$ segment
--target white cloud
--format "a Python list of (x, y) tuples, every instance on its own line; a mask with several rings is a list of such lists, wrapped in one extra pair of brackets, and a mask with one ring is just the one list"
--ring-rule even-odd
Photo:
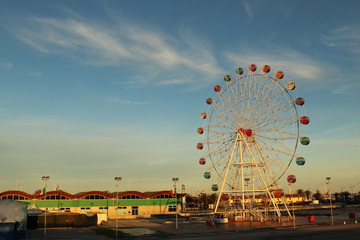
[(339, 85), (334, 89), (332, 93), (335, 94), (348, 95), (352, 95), (351, 91), (353, 87), (354, 86), (350, 85), (341, 84)]
[(343, 47), (347, 49), (347, 50), (356, 54), (360, 54), (360, 43), (359, 45), (360, 37), (360, 25), (352, 24), (354, 25), (347, 25), (336, 28), (329, 32), (329, 34), (325, 35), (321, 35), (323, 43), (330, 47)]
[(249, 2), (247, 1), (243, 1), (243, 5), (246, 13), (247, 15), (248, 20), (250, 23), (254, 21), (254, 15)]
[(41, 74), (40, 72), (29, 72), (29, 75), (34, 77), (38, 77), (42, 75)]
[[(215, 74), (219, 74), (221, 70), (211, 50), (205, 42), (199, 39), (189, 32), (183, 31), (178, 34), (180, 36), (172, 37), (151, 28), (123, 22), (120, 24), (114, 23), (99, 25), (83, 19), (32, 18), (28, 20), (29, 25), (17, 28), (16, 36), (21, 40), (37, 50), (45, 53), (54, 54), (63, 54), (83, 64), (98, 65), (125, 66), (136, 69), (139, 75), (135, 76), (131, 84), (153, 84), (159, 82), (162, 84), (173, 84), (188, 83), (189, 76), (197, 82), (200, 80), (206, 81)], [(178, 76), (176, 82), (168, 79), (175, 74)], [(142, 77), (146, 74), (146, 78)]]
[(329, 69), (336, 71), (336, 67), (329, 68), (330, 64), (326, 64), (315, 60), (303, 54), (291, 49), (281, 48), (273, 48), (273, 50), (264, 52), (262, 49), (258, 50), (252, 49), (247, 48), (247, 50), (241, 50), (235, 53), (231, 52), (226, 53), (225, 55), (229, 61), (234, 63), (245, 68), (250, 64), (253, 63), (261, 67), (266, 64), (270, 65), (272, 68), (272, 72), (279, 70), (283, 71), (285, 73), (285, 77), (289, 77), (300, 80), (306, 80), (314, 82), (319, 81), (325, 80), (328, 75), (330, 74)]
[(177, 85), (191, 82), (191, 80), (189, 79), (168, 79), (170, 80), (165, 80), (161, 82), (159, 82), (159, 85)]
[(14, 66), (13, 65), (11, 62), (0, 62), (0, 67), (6, 68), (10, 68)]
[[(355, 139), (351, 137), (351, 134), (353, 134), (358, 131), (356, 130), (359, 122), (347, 122), (343, 124), (333, 128), (327, 130), (323, 132), (324, 135), (329, 136), (337, 136), (335, 137), (330, 137), (324, 138), (324, 140), (317, 141), (318, 143), (323, 144), (336, 145), (340, 145), (345, 144), (343, 145), (351, 144), (360, 145), (360, 138)], [(341, 139), (345, 136), (349, 137), (346, 139)], [(334, 144), (329, 144), (329, 143), (333, 143)]]
[(122, 104), (133, 105), (146, 105), (149, 103), (145, 102), (139, 102), (130, 100), (126, 100), (117, 98), (112, 98), (107, 100), (111, 101), (109, 102), (114, 102)]

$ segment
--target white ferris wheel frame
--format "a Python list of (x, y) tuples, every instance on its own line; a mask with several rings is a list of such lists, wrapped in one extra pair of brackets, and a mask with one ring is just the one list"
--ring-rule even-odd
[[(237, 75), (235, 81), (226, 81), (226, 86), (222, 91), (220, 86), (216, 85), (217, 99), (206, 100), (211, 110), (204, 129), (206, 137), (203, 143), (208, 149), (203, 159), (211, 159), (211, 167), (207, 171), (215, 170), (222, 183), (220, 189), (214, 212), (218, 212), (221, 196), (225, 194), (236, 194), (241, 200), (241, 208), (245, 209), (245, 198), (251, 194), (254, 199), (256, 194), (266, 194), (280, 218), (280, 210), (275, 201), (274, 192), (279, 189), (278, 181), (285, 173), (296, 155), (299, 138), (299, 116), (295, 101), (289, 92), (295, 88), (295, 84), (289, 81), (287, 89), (279, 80), (264, 73), (262, 74), (251, 72), (245, 75)], [(250, 181), (252, 187), (248, 187)], [(288, 207), (285, 207), (289, 215)]]

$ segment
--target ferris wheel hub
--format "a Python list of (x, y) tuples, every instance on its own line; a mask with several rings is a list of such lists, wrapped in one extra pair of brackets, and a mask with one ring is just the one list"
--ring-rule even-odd
[(252, 136), (253, 133), (251, 129), (248, 129), (240, 128), (239, 131), (240, 132), (247, 136), (250, 136), (248, 137)]

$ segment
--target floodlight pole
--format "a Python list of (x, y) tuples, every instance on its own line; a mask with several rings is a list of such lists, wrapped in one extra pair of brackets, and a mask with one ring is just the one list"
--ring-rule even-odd
[(330, 190), (330, 183), (331, 177), (326, 177), (327, 182), (325, 183), (328, 185), (328, 189), (330, 204), (331, 218), (331, 222), (333, 226), (334, 224), (333, 213), (332, 206), (332, 202)]
[(176, 215), (175, 213), (176, 219), (176, 231), (178, 228), (178, 215), (177, 217), (178, 211), (178, 204), (177, 189), (177, 181), (179, 181), (179, 178), (172, 178), (172, 180), (174, 184), (173, 187), (174, 185), (174, 191), (176, 195)]
[(117, 188), (116, 201), (116, 209), (115, 207), (116, 213), (116, 228), (115, 230), (116, 240), (118, 239), (118, 197), (120, 189), (120, 182), (122, 179), (122, 177), (115, 177), (114, 180), (116, 181), (116, 185), (115, 185), (118, 189)]
[(291, 199), (292, 211), (293, 227), (295, 230), (296, 226), (295, 214), (294, 207), (294, 202), (292, 190), (292, 183), (289, 183), (290, 189), (290, 195)]
[(50, 176), (42, 176), (42, 180), (44, 181), (44, 187), (45, 191), (44, 195), (45, 207), (44, 224), (44, 239), (46, 239), (46, 232), (47, 216), (47, 206), (46, 193), (47, 181), (50, 180)]

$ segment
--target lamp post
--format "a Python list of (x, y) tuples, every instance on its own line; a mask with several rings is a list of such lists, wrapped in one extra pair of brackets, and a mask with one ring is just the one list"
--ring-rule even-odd
[(51, 180), (50, 179), (50, 176), (42, 176), (42, 180), (44, 181), (44, 194), (45, 208), (44, 223), (44, 237), (46, 240), (46, 232), (47, 216), (47, 208), (46, 193), (47, 181)]
[(178, 204), (177, 189), (176, 191), (177, 187), (177, 183), (179, 180), (179, 178), (172, 178), (172, 180), (174, 184), (173, 187), (174, 185), (174, 192), (176, 195), (176, 215), (175, 213), (176, 217), (176, 231), (178, 228), (178, 219), (177, 214), (178, 210), (177, 206)]
[(181, 186), (181, 191), (182, 195), (181, 200), (181, 205), (184, 212), (186, 209), (186, 200), (185, 195), (186, 187), (183, 183)]
[(354, 190), (355, 186), (350, 186), (351, 192), (351, 198), (355, 199), (354, 198), (355, 196), (354, 195)]
[(291, 198), (292, 212), (293, 226), (294, 230), (296, 227), (296, 221), (294, 207), (294, 202), (292, 190), (292, 184), (293, 183), (289, 182), (289, 193)]
[(115, 177), (114, 180), (116, 181), (116, 185), (115, 186), (117, 187), (116, 202), (116, 228), (115, 232), (116, 236), (116, 240), (118, 239), (118, 198), (120, 187), (120, 182), (122, 179), (122, 177)]
[(331, 218), (331, 222), (333, 226), (334, 225), (333, 214), (332, 206), (332, 202), (330, 190), (330, 183), (331, 177), (326, 177), (326, 182), (327, 180), (326, 184), (328, 185), (328, 191), (330, 203)]
[(289, 184), (290, 188), (290, 190), (289, 188), (291, 200), (292, 206), (292, 215), (294, 230), (296, 227), (296, 223), (294, 207), (294, 201), (292, 191), (292, 184), (296, 182), (296, 176), (294, 175), (288, 175), (287, 180)]

